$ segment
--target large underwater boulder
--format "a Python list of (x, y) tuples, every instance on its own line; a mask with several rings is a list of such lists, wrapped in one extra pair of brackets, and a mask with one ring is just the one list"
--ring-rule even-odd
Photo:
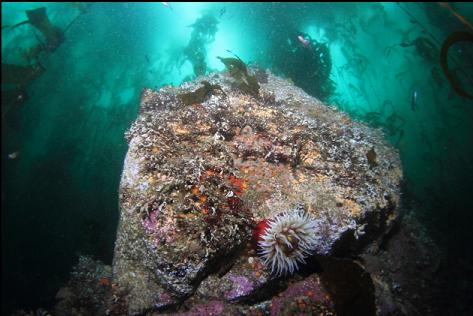
[[(299, 293), (296, 288), (304, 288), (305, 300), (293, 308), (310, 306), (311, 299), (321, 297), (310, 311), (333, 311), (333, 304), (314, 272), (329, 262), (327, 258), (350, 257), (360, 254), (363, 247), (387, 232), (399, 216), (401, 168), (398, 152), (383, 139), (381, 132), (354, 121), (346, 115), (308, 95), (288, 81), (261, 70), (250, 71), (259, 82), (254, 90), (242, 89), (241, 78), (234, 78), (228, 73), (215, 73), (177, 87), (168, 86), (156, 91), (145, 89), (142, 94), (139, 116), (126, 133), (129, 149), (125, 159), (120, 186), (120, 217), (113, 263), (113, 281), (122, 305), (130, 315), (172, 309), (185, 300), (199, 310), (209, 304), (217, 314), (238, 314), (239, 303), (264, 305), (271, 314), (291, 314), (293, 310), (282, 312), (287, 293)], [(261, 260), (252, 238), (258, 223), (300, 209), (311, 218), (315, 229), (312, 253), (297, 275), (278, 277)], [(288, 285), (290, 278), (295, 284)]]

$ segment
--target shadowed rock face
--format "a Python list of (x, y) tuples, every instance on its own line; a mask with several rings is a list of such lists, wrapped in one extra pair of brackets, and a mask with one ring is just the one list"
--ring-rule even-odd
[[(398, 154), (382, 138), (380, 132), (353, 121), (345, 115), (309, 96), (287, 81), (260, 71), (256, 76), (260, 81), (259, 95), (255, 97), (239, 91), (233, 78), (223, 74), (214, 74), (177, 87), (165, 87), (159, 91), (143, 90), (140, 115), (125, 135), (130, 146), (125, 161), (120, 187), (120, 218), (113, 265), (114, 281), (125, 291), (129, 314), (169, 307), (196, 293), (196, 297), (218, 298), (231, 302), (242, 300), (258, 301), (258, 291), (277, 281), (262, 265), (250, 243), (252, 231), (257, 222), (300, 207), (316, 219), (317, 227), (317, 243), (313, 254), (325, 257), (357, 254), (361, 247), (387, 230), (398, 216), (399, 186), (402, 176)], [(213, 85), (204, 98), (199, 94), (198, 103), (182, 102), (184, 93), (187, 101), (192, 100), (191, 92), (200, 90), (204, 86)]]

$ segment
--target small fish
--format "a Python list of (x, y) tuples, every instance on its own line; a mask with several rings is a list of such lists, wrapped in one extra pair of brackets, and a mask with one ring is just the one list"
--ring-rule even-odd
[(219, 17), (221, 18), (225, 13), (226, 11), (226, 7), (223, 7), (220, 11)]
[(173, 9), (169, 3), (167, 2), (161, 2), (164, 6), (169, 8), (169, 9), (173, 10)]
[(18, 158), (19, 154), (19, 152), (18, 151), (8, 154), (8, 158), (13, 160), (17, 158)]
[(308, 47), (310, 45), (310, 41), (304, 38), (303, 36), (299, 35), (298, 34), (297, 38), (299, 41), (300, 42), (301, 42), (304, 47)]
[(412, 111), (416, 111), (417, 107), (418, 98), (418, 94), (417, 90), (415, 90), (412, 92), (411, 99), (411, 107)]
[(414, 45), (411, 43), (407, 42), (403, 42), (399, 44), (401, 47), (408, 47)]

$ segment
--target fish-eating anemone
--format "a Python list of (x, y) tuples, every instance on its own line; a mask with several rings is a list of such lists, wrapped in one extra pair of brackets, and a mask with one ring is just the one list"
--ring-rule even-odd
[(305, 258), (312, 254), (317, 242), (316, 226), (317, 222), (301, 208), (297, 208), (293, 210), (284, 212), (271, 219), (267, 219), (260, 222), (256, 227), (253, 235), (258, 246), (258, 252), (267, 268), (271, 269), (271, 272), (279, 276), (294, 273), (298, 268), (298, 263), (305, 263)]

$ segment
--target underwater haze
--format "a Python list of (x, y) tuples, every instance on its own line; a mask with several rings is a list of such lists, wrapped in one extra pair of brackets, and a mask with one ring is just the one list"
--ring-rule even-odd
[[(111, 265), (119, 216), (118, 191), (127, 145), (124, 134), (137, 117), (141, 93), (144, 88), (158, 89), (168, 85), (176, 86), (212, 72), (226, 70), (219, 57), (239, 58), (248, 65), (265, 69), (290, 80), (306, 92), (358, 120), (383, 131), (385, 138), (399, 151), (404, 175), (402, 190), (403, 208), (415, 214), (441, 249), (450, 272), (444, 294), (444, 311), (455, 315), (470, 315), (473, 292), (473, 198), (473, 26), (473, 3), (208, 3), (204, 2), (184, 3), (80, 3), (2, 2), (2, 313), (10, 314), (19, 309), (52, 308), (57, 290), (65, 284), (80, 255), (87, 255)], [(441, 53), (447, 39), (451, 39), (444, 64)]]

